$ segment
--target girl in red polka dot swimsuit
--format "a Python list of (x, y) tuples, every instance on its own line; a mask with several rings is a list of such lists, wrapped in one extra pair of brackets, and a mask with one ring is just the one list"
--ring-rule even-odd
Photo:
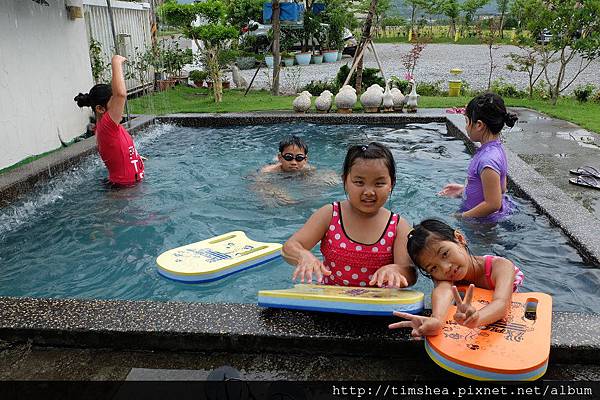
[[(342, 177), (347, 196), (347, 200), (326, 205), (315, 212), (300, 230), (293, 235), (284, 245), (282, 251), (285, 260), (296, 267), (292, 278), (311, 284), (314, 274), (318, 283), (333, 285), (405, 287), (415, 283), (416, 275), (406, 249), (406, 240), (410, 227), (404, 219), (388, 210), (384, 207), (396, 182), (395, 162), (389, 149), (381, 144), (374, 142), (364, 146), (351, 146), (344, 161)], [(320, 241), (323, 262), (312, 254), (311, 249)]]

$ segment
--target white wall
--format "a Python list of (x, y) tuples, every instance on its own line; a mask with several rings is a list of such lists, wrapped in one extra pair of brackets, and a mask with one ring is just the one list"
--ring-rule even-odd
[(72, 98), (79, 92), (88, 92), (93, 85), (84, 18), (69, 20), (63, 0), (49, 0), (49, 6), (43, 6), (30, 0), (0, 0), (0, 169), (10, 166), (30, 156), (37, 155), (60, 147), (59, 132), (64, 142), (84, 133), (91, 112), (89, 108), (79, 109)]

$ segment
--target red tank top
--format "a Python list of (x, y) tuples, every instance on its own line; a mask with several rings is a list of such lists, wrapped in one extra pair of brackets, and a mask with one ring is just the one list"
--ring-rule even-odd
[(333, 273), (328, 277), (324, 277), (323, 283), (331, 285), (360, 286), (367, 286), (373, 275), (380, 267), (394, 263), (393, 250), (396, 235), (396, 228), (399, 218), (397, 214), (392, 213), (384, 230), (377, 242), (372, 244), (365, 244), (354, 241), (347, 236), (344, 230), (340, 206), (339, 202), (334, 202), (332, 216), (328, 230), (321, 242), (320, 248), (324, 258), (323, 263)]
[(130, 135), (122, 125), (114, 123), (107, 111), (96, 125), (96, 137), (98, 149), (100, 155), (109, 172), (109, 182), (119, 185), (133, 185), (137, 182), (142, 180), (144, 176), (144, 165), (142, 159), (138, 154), (132, 139)]

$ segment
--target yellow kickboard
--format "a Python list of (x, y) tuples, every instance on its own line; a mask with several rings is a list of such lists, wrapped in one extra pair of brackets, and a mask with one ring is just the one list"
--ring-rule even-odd
[(260, 265), (280, 256), (281, 244), (257, 242), (249, 239), (243, 231), (233, 231), (222, 235), (170, 250), (160, 255), (156, 260), (159, 273), (167, 278), (187, 282), (201, 282), (217, 280), (233, 273)]
[(422, 311), (424, 294), (418, 291), (402, 289), (367, 287), (354, 287), (307, 284), (297, 284), (293, 288), (278, 290), (261, 290), (258, 294), (258, 302), (260, 306), (272, 308), (284, 308), (367, 315), (392, 315), (392, 311), (401, 311), (413, 313), (418, 313)]

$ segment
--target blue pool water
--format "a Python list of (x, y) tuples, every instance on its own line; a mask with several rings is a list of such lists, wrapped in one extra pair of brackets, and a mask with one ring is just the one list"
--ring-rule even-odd
[[(511, 220), (490, 228), (478, 228), (453, 219), (452, 214), (458, 207), (459, 200), (437, 197), (436, 193), (447, 182), (463, 182), (470, 157), (461, 141), (445, 136), (446, 127), (441, 124), (409, 125), (395, 128), (366, 126), (323, 126), (304, 123), (212, 129), (193, 129), (166, 125), (154, 127), (136, 137), (139, 152), (148, 157), (145, 182), (134, 188), (115, 190), (102, 185), (106, 172), (97, 155), (86, 158), (80, 166), (39, 188), (26, 199), (0, 211), (0, 295), (69, 298), (130, 299), (255, 303), (258, 289), (290, 287), (292, 267), (279, 260), (217, 281), (205, 284), (182, 284), (162, 278), (156, 271), (155, 258), (164, 251), (233, 230), (245, 230), (250, 238), (261, 241), (283, 242), (302, 225), (311, 213), (327, 202), (344, 198), (342, 186), (321, 178), (339, 174), (347, 146), (375, 140), (389, 145), (397, 160), (398, 181), (389, 205), (413, 224), (426, 217), (442, 217), (466, 232), (474, 254), (497, 254), (513, 260), (525, 273), (524, 291), (543, 291), (554, 295), (554, 310), (600, 312), (600, 306), (595, 297), (599, 281), (598, 271), (584, 262), (563, 234), (534, 209), (530, 202), (517, 198), (520, 210)], [(257, 189), (255, 174), (260, 167), (274, 159), (278, 141), (284, 136), (293, 133), (303, 136), (310, 145), (310, 160), (320, 173), (308, 178), (274, 176), (266, 183), (286, 194), (295, 204), (286, 204)], [(421, 276), (415, 288), (429, 293), (432, 284)]]

